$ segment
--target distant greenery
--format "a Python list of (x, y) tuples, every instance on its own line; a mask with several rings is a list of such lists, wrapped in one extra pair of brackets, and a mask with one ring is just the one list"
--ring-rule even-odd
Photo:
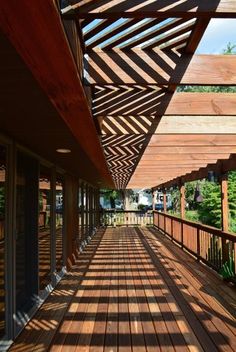
[(210, 93), (236, 93), (236, 86), (180, 86), (177, 88), (177, 92), (193, 92)]
[[(217, 228), (221, 228), (222, 224), (221, 211), (221, 194), (220, 185), (218, 181), (212, 182), (206, 180), (197, 181), (189, 182), (185, 184), (185, 198), (187, 207), (186, 208), (186, 219), (191, 221), (200, 222), (207, 225), (216, 227)], [(236, 171), (232, 171), (228, 173), (228, 193), (229, 215), (229, 232), (236, 232)], [(198, 202), (194, 199), (196, 195), (196, 190), (197, 184), (200, 191), (202, 197), (202, 201)], [(180, 214), (179, 209), (175, 209), (173, 206), (173, 210), (169, 212), (179, 217)], [(177, 197), (175, 190), (173, 195)]]

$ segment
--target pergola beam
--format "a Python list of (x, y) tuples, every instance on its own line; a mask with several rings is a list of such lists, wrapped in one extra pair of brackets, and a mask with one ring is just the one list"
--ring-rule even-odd
[(153, 187), (154, 190), (162, 187), (166, 187), (167, 188), (179, 183), (180, 182), (188, 182), (197, 180), (208, 177), (207, 176), (209, 171), (213, 171), (220, 174), (224, 174), (228, 172), (236, 169), (236, 154), (232, 154), (227, 160), (218, 160), (217, 163), (213, 164), (207, 165), (207, 167), (199, 169), (198, 171), (194, 171), (188, 174), (180, 176), (181, 177), (175, 178), (174, 178), (166, 182), (160, 183), (157, 186)]
[(106, 0), (101, 2), (89, 0), (84, 0), (63, 9), (62, 14), (72, 17), (76, 15), (79, 18), (107, 18), (107, 17), (116, 19), (121, 17), (126, 18), (140, 18), (173, 17), (180, 17), (188, 19), (191, 18), (211, 18), (215, 17), (220, 18), (228, 18), (226, 17), (235, 18), (236, 16), (236, 4), (234, 0), (209, 0), (205, 1), (193, 0), (189, 1), (183, 0), (179, 1), (175, 4), (167, 0), (161, 0), (152, 2), (148, 2), (145, 0), (141, 0), (136, 3), (132, 0), (126, 0), (125, 2), (121, 0), (111, 0), (113, 1)]
[[(236, 115), (236, 104), (235, 93), (201, 93), (177, 92), (171, 97), (167, 92), (162, 98), (162, 106), (160, 103), (160, 97), (158, 100), (158, 92), (152, 92), (145, 90), (137, 96), (137, 92), (131, 92), (124, 93), (121, 89), (120, 93), (116, 92), (117, 97), (114, 97), (115, 93), (111, 93), (111, 96), (104, 94), (104, 98), (93, 102), (93, 111), (96, 117), (105, 120), (108, 118), (116, 119), (118, 123), (120, 117), (123, 118), (130, 116), (137, 119), (140, 118), (140, 115), (149, 116), (156, 115), (155, 110), (159, 116), (166, 115), (187, 115), (192, 116), (196, 115), (213, 116), (225, 115), (232, 116)], [(169, 100), (170, 102), (167, 108), (166, 107)], [(164, 104), (164, 100), (166, 100), (166, 104)]]
[(86, 73), (85, 77), (87, 84), (94, 85), (132, 85), (136, 84), (141, 85), (212, 85), (236, 85), (236, 55), (194, 55), (184, 54), (179, 57), (174, 51), (169, 51), (164, 53), (159, 51), (145, 51), (136, 49), (125, 52), (119, 50), (107, 52), (101, 51), (91, 52), (86, 57)]
[(185, 92), (181, 93), (175, 93), (172, 98), (169, 105), (165, 111), (165, 115), (204, 115), (208, 116), (229, 115), (233, 116), (236, 115), (236, 104), (235, 93), (194, 93)]

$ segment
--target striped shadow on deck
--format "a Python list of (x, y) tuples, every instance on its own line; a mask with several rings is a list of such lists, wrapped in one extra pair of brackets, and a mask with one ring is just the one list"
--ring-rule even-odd
[(72, 352), (79, 351), (120, 351), (124, 352), (153, 351), (236, 351), (236, 300), (235, 289), (223, 282), (213, 273), (164, 237), (154, 229), (124, 228), (108, 228), (104, 234), (100, 233), (94, 237), (93, 242), (83, 255), (79, 259), (72, 272), (61, 282), (54, 293), (43, 306), (10, 350), (15, 352), (30, 351)]

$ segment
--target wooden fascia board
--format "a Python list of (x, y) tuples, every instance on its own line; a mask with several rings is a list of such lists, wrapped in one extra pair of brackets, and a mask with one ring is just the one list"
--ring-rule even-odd
[(131, 50), (127, 52), (117, 50), (108, 52), (94, 51), (86, 55), (87, 67), (87, 72), (85, 78), (86, 84), (97, 85), (123, 85), (121, 84), (132, 85), (136, 84), (143, 85), (199, 85), (236, 85), (236, 55), (193, 55), (183, 54), (180, 58), (172, 51), (165, 53), (157, 52), (153, 51)]

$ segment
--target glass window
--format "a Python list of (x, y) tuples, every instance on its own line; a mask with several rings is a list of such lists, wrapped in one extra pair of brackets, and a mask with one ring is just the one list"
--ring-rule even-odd
[(40, 167), (39, 186), (39, 207), (38, 230), (38, 236), (39, 258), (39, 286), (40, 290), (44, 289), (51, 281), (51, 204), (52, 200), (51, 177), (51, 170), (42, 166)]
[(78, 242), (80, 242), (81, 238), (82, 230), (81, 228), (82, 224), (82, 209), (81, 192), (81, 184), (79, 181), (78, 190), (78, 222), (79, 230), (78, 228), (79, 237)]
[(37, 248), (38, 238), (38, 185), (39, 165), (37, 160), (23, 153), (17, 152), (17, 159), (16, 192), (16, 275), (16, 304), (17, 316), (20, 318), (30, 310), (35, 303), (35, 297), (37, 297), (38, 291), (38, 252)]
[(64, 214), (64, 182), (62, 178), (58, 176), (56, 182), (56, 270), (59, 271), (62, 269), (63, 265), (63, 234)]
[(5, 257), (5, 205), (6, 183), (6, 148), (0, 145), (0, 337), (4, 336), (5, 332)]

